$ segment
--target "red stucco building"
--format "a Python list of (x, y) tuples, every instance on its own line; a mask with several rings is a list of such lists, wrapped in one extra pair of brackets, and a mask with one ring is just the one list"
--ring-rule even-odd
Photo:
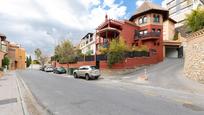
[[(149, 56), (132, 57), (128, 57), (123, 61), (112, 66), (113, 69), (118, 69), (133, 68), (144, 65), (155, 64), (159, 62), (163, 61), (164, 55), (163, 33), (163, 22), (164, 22), (170, 18), (168, 17), (169, 13), (168, 10), (164, 9), (160, 6), (149, 2), (144, 2), (130, 18), (129, 20), (117, 20), (109, 19), (107, 15), (106, 14), (105, 20), (96, 30), (96, 42), (95, 40), (96, 46), (96, 52), (95, 59), (96, 60), (87, 62), (88, 61), (81, 61), (74, 64), (69, 64), (69, 67), (74, 68), (76, 68), (83, 65), (95, 65), (101, 69), (107, 69), (108, 67), (107, 60), (97, 60), (97, 56), (101, 54), (100, 52), (100, 48), (103, 47), (108, 48), (109, 44), (112, 39), (118, 39), (123, 38), (128, 48), (132, 48), (134, 46), (140, 47), (142, 46), (146, 46), (149, 54)], [(57, 65), (60, 66), (64, 66), (62, 65)]]
[(158, 62), (163, 60), (163, 22), (168, 19), (168, 11), (162, 8), (162, 7), (149, 2), (144, 2), (137, 10), (135, 14), (131, 16), (129, 20), (121, 20), (123, 21), (108, 19), (107, 15), (104, 23), (103, 23), (98, 27), (96, 32), (98, 36), (96, 42), (97, 53), (99, 54), (99, 47), (107, 47), (109, 43), (110, 40), (114, 38), (116, 39), (122, 37), (129, 48), (133, 47), (131, 46), (136, 46), (140, 47), (142, 45), (146, 45), (150, 53), (153, 52), (156, 54)]

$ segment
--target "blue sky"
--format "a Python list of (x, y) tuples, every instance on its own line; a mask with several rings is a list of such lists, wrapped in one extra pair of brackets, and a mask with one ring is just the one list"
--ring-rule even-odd
[[(109, 18), (118, 19), (128, 19), (135, 12), (137, 8), (143, 1), (139, 0), (77, 0), (52, 0), (52, 2), (49, 0), (0, 0), (0, 32), (5, 34), (8, 40), (19, 44), (26, 49), (28, 55), (33, 55), (33, 53), (36, 48), (40, 48), (47, 55), (52, 55), (55, 46), (61, 41), (65, 39), (69, 39), (76, 45), (84, 35), (88, 32), (94, 32), (97, 26), (104, 22), (105, 14), (109, 14)], [(161, 0), (152, 0), (153, 3), (161, 4)]]

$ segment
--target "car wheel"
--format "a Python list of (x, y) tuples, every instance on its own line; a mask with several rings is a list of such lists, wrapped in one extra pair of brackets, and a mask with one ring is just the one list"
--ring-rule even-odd
[(74, 78), (78, 78), (78, 76), (75, 72), (74, 74)]
[(97, 80), (99, 77), (100, 76), (96, 76), (95, 79)]
[(87, 80), (91, 79), (89, 77), (89, 74), (85, 74), (85, 79)]

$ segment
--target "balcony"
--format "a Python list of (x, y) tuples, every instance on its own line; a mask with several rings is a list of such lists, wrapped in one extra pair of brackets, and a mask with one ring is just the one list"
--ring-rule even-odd
[(161, 33), (159, 32), (149, 32), (145, 34), (140, 35), (142, 34), (137, 34), (136, 33), (135, 40), (139, 40), (139, 39), (143, 40), (152, 39), (156, 39), (160, 38)]

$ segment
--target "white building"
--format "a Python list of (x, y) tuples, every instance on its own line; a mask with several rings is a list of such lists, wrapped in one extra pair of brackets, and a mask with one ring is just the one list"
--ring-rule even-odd
[(83, 54), (88, 55), (95, 55), (96, 49), (95, 38), (95, 34), (91, 33), (89, 33), (83, 37), (80, 42), (80, 48)]
[(203, 6), (204, 4), (204, 0), (165, 0), (162, 2), (162, 6), (167, 9), (169, 10), (169, 17), (176, 21), (178, 23), (174, 26), (177, 27), (179, 27), (183, 25), (184, 23), (185, 17), (186, 19), (186, 14), (192, 13), (191, 12), (192, 10), (198, 8), (196, 7)]

